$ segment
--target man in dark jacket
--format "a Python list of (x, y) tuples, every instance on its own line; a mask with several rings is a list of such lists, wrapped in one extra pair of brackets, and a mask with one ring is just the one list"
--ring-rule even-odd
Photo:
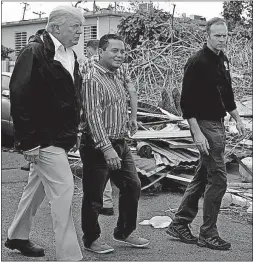
[[(225, 21), (220, 18), (214, 18), (207, 22), (206, 30), (208, 35), (207, 42), (203, 48), (190, 58), (185, 67), (181, 98), (181, 108), (183, 113), (183, 117), (188, 121), (192, 135), (194, 141), (201, 154), (200, 160), (193, 179), (187, 188), (182, 201), (173, 221), (168, 228), (167, 233), (187, 243), (196, 243), (200, 246), (220, 250), (225, 250), (230, 249), (231, 244), (220, 237), (218, 231), (217, 224), (217, 219), (222, 199), (226, 191), (227, 183), (226, 169), (224, 159), (224, 155), (226, 139), (225, 135), (224, 118), (227, 112), (236, 120), (239, 135), (245, 135), (245, 129), (243, 124), (237, 111), (232, 88), (229, 67), (229, 62), (223, 51), (226, 46), (227, 41), (228, 31)], [(188, 226), (196, 216), (198, 211), (198, 203), (200, 198), (204, 193), (203, 214), (203, 223), (200, 229), (199, 238), (193, 236)]]
[(5, 244), (6, 248), (19, 250), (23, 255), (37, 257), (44, 256), (44, 250), (29, 240), (32, 218), (46, 195), (50, 204), (56, 243), (56, 260), (81, 260), (82, 256), (72, 217), (72, 200), (74, 189), (73, 176), (68, 162), (67, 151), (75, 145), (78, 131), (80, 107), (78, 92), (81, 81), (76, 55), (71, 47), (78, 43), (82, 28), (83, 18), (79, 8), (61, 6), (56, 8), (50, 13), (46, 30), (39, 30), (33, 39), (21, 51), (17, 59), (10, 83), (11, 114), (13, 119), (16, 146), (22, 150), (25, 158), (31, 165), (28, 181), (23, 193), (14, 219), (8, 231), (8, 238)]

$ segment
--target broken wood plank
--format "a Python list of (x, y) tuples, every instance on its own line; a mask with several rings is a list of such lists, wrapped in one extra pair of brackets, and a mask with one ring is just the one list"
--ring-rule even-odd
[(251, 170), (235, 155), (232, 156), (237, 160), (235, 161), (239, 161), (238, 162), (247, 172), (249, 174), (252, 176), (253, 176), (253, 174)]
[(180, 115), (180, 117), (168, 112), (168, 111), (165, 110), (159, 107), (158, 107), (162, 113), (170, 117), (170, 119), (173, 119), (178, 121), (181, 120), (182, 122), (183, 119)]
[(147, 172), (144, 170), (140, 168), (136, 167), (137, 171), (137, 172), (142, 173), (140, 174), (147, 176), (145, 177), (149, 177), (152, 176), (165, 169), (167, 167), (165, 166), (159, 166), (157, 167), (151, 171)]
[(172, 175), (168, 173), (167, 173), (166, 177), (168, 178), (172, 178), (171, 179), (184, 182), (189, 183), (193, 180), (192, 179), (179, 176), (180, 175)]
[(178, 138), (191, 137), (191, 134), (189, 130), (171, 131), (164, 131), (160, 130), (162, 131), (138, 131), (130, 138), (135, 139), (148, 139), (171, 138)]
[(253, 188), (253, 187), (252, 183), (234, 183), (232, 182), (227, 184), (228, 188), (237, 188), (248, 189)]
[[(179, 117), (177, 118), (173, 118), (173, 119), (166, 115), (160, 114), (147, 113), (143, 112), (137, 112), (137, 116), (141, 116), (152, 117), (163, 119), (167, 119), (173, 121), (179, 121), (183, 119)], [(130, 112), (132, 111), (128, 110), (129, 113), (132, 113)]]
[(151, 130), (152, 130), (152, 128), (148, 128), (144, 126), (143, 127), (143, 123), (139, 121), (137, 123), (138, 127), (139, 127), (143, 130), (148, 130), (146, 131)]
[(160, 140), (168, 144), (169, 146), (169, 148), (196, 148), (196, 146), (194, 143), (188, 144), (190, 143), (185, 143), (173, 140), (174, 141), (170, 140), (166, 139), (166, 140), (164, 139), (162, 139)]
[(166, 177), (166, 174), (164, 174), (162, 175), (155, 180), (149, 184), (141, 188), (141, 190), (144, 190), (148, 188), (159, 181), (165, 177)]
[(251, 198), (253, 197), (252, 192), (252, 189), (249, 189), (251, 192), (248, 192), (248, 189), (237, 189), (231, 188), (227, 188), (226, 192), (231, 193), (237, 194), (247, 198)]
[(142, 125), (154, 125), (163, 124), (171, 122), (170, 120), (163, 120), (159, 121), (147, 122), (142, 123)]

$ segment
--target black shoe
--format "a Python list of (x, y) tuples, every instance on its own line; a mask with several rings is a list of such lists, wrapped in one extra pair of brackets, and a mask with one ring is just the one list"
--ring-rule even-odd
[(45, 256), (44, 249), (28, 240), (12, 239), (11, 241), (8, 237), (7, 240), (5, 243), (5, 247), (6, 247), (12, 250), (16, 249), (20, 251), (24, 256), (33, 257), (41, 257)]
[(30, 171), (30, 163), (27, 163), (27, 164), (21, 167), (21, 170)]
[(197, 244), (198, 246), (203, 247), (207, 247), (211, 249), (222, 250), (229, 250), (231, 247), (231, 243), (228, 242), (222, 239), (218, 236), (214, 236), (214, 237), (205, 238), (199, 237)]
[(187, 224), (185, 225), (175, 225), (172, 223), (171, 223), (166, 231), (169, 235), (180, 239), (182, 242), (192, 244), (196, 244), (198, 240), (198, 238), (192, 235), (192, 234)]
[(111, 216), (114, 215), (114, 209), (112, 208), (102, 208), (100, 212), (101, 215)]

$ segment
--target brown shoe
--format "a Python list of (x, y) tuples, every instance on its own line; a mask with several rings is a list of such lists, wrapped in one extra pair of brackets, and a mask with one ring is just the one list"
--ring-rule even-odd
[(20, 251), (22, 255), (30, 257), (41, 257), (45, 256), (44, 249), (34, 243), (33, 243), (29, 240), (14, 239), (10, 240), (8, 237), (7, 240), (5, 243), (5, 247), (9, 248), (9, 249), (13, 250), (15, 249)]

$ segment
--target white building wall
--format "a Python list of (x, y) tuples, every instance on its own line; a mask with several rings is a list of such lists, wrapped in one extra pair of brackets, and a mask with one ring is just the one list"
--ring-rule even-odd
[[(6, 27), (2, 27), (2, 45), (6, 47), (11, 48), (15, 50), (15, 33), (20, 32), (27, 32), (27, 41), (29, 37), (29, 36), (33, 35), (40, 29), (41, 29), (45, 28), (46, 24), (46, 22), (43, 23), (35, 24), (22, 25), (18, 25)], [(14, 52), (10, 54), (10, 58), (14, 60), (16, 59), (15, 52)]]
[[(34, 35), (38, 30), (46, 27), (46, 21), (42, 21), (41, 23), (32, 23), (23, 25), (19, 25), (15, 24), (16, 25), (6, 26), (2, 27), (2, 45), (6, 47), (11, 48), (15, 50), (15, 32), (27, 32), (27, 39), (32, 35)], [(105, 34), (112, 33), (117, 33), (117, 26), (121, 18), (121, 17), (112, 16), (108, 16), (86, 17), (84, 25), (97, 25), (97, 37), (98, 39)], [(73, 48), (79, 58), (83, 54), (84, 44), (84, 38), (82, 33), (78, 45), (74, 46)], [(16, 60), (15, 52), (14, 51), (10, 56), (11, 60)]]
[(105, 16), (107, 17), (99, 17), (99, 38), (106, 34), (111, 33), (117, 33), (117, 25), (118, 25), (121, 18), (122, 17), (109, 16)]

